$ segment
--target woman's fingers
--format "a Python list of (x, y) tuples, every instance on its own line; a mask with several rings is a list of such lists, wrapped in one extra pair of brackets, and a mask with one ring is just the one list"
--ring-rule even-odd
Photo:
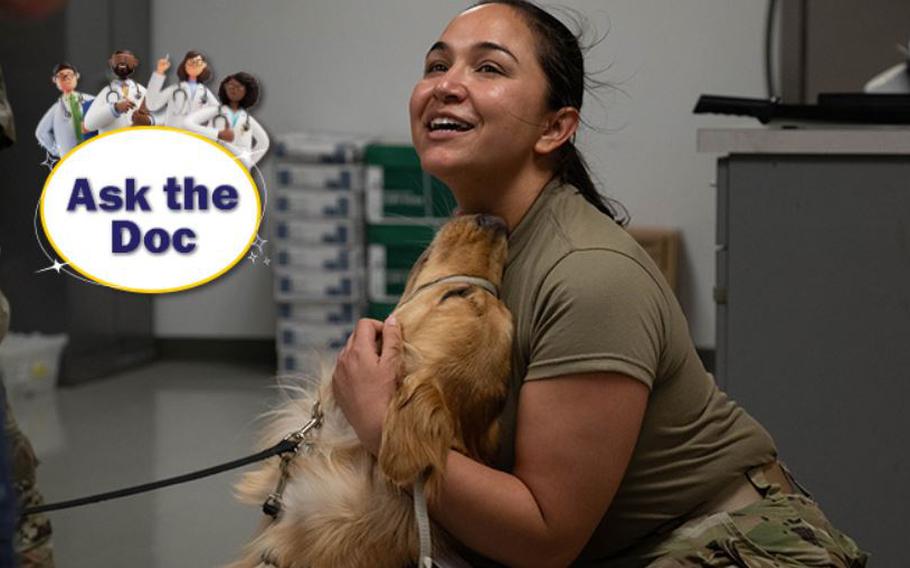
[(378, 336), (382, 333), (383, 323), (377, 320), (366, 318), (359, 320), (351, 337), (349, 342), (354, 352), (361, 354), (369, 353), (379, 355), (380, 351)]
[(398, 324), (396, 316), (392, 314), (386, 320), (381, 329), (382, 344), (380, 356), (380, 366), (384, 368), (390, 373), (397, 375), (400, 368), (400, 358), (402, 342), (401, 329)]
[(336, 401), (353, 427), (359, 438), (369, 451), (376, 453), (381, 443), (382, 424), (387, 407), (395, 388), (395, 374), (382, 365), (380, 354), (381, 337), (383, 333), (383, 323), (376, 320), (362, 319), (357, 324), (354, 331), (339, 355), (333, 375), (333, 382), (332, 386)]

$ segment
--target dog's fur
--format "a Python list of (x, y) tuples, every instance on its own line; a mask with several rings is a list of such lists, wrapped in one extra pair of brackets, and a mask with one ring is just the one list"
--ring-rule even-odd
[[(332, 397), (331, 368), (324, 368), (320, 379), (297, 389), (297, 397), (275, 412), (264, 439), (265, 448), (298, 429), (309, 419), (314, 401), (320, 400), (325, 416), (323, 426), (315, 433), (312, 451), (298, 455), (290, 465), (290, 478), (283, 497), (283, 512), (276, 522), (267, 517), (262, 532), (249, 544), (235, 568), (246, 568), (275, 565), (281, 568), (400, 568), (417, 562), (419, 545), (411, 496), (407, 491), (420, 476), (427, 475), (427, 495), (431, 501), (440, 488), (450, 447), (480, 461), (490, 461), (497, 446), (497, 419), (506, 397), (512, 339), (511, 315), (500, 301), (481, 288), (462, 283), (437, 284), (414, 294), (422, 285), (455, 274), (485, 278), (499, 286), (506, 255), (505, 225), (486, 216), (461, 216), (446, 224), (410, 273), (403, 299), (395, 311), (403, 336), (401, 381), (386, 415), (378, 461), (364, 449)], [(278, 458), (271, 458), (256, 471), (246, 474), (237, 488), (240, 500), (259, 506), (275, 488), (279, 477)], [(437, 554), (445, 547), (445, 533), (433, 527)], [(274, 564), (260, 563), (264, 554)]]

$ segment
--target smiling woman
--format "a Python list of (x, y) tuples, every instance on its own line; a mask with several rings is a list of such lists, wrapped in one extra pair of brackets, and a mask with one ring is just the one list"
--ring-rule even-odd
[[(809, 496), (797, 488), (777, 460), (776, 445), (762, 426), (720, 391), (697, 357), (684, 314), (656, 265), (614, 219), (613, 211), (596, 189), (572, 140), (579, 126), (585, 80), (583, 55), (576, 37), (559, 20), (528, 1), (493, 1), (479, 4), (455, 17), (428, 51), (423, 74), (412, 92), (410, 111), (412, 137), (424, 169), (448, 184), (464, 212), (493, 214), (505, 220), (509, 230), (509, 253), (502, 283), (502, 299), (513, 314), (515, 329), (509, 397), (501, 418), (502, 440), (496, 467), (489, 467), (450, 450), (443, 488), (429, 507), (434, 520), (462, 542), (473, 565), (546, 566), (861, 566), (866, 559), (853, 542), (833, 528)], [(361, 440), (380, 440), (385, 409), (400, 377), (374, 363), (377, 353), (352, 342), (342, 351), (335, 377), (337, 399)], [(389, 325), (381, 328), (385, 340), (397, 334)]]

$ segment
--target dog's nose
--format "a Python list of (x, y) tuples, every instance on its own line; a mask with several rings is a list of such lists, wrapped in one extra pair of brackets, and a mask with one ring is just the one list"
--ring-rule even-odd
[(493, 230), (498, 233), (507, 233), (507, 224), (500, 218), (493, 215), (481, 214), (476, 217), (476, 223), (479, 227)]

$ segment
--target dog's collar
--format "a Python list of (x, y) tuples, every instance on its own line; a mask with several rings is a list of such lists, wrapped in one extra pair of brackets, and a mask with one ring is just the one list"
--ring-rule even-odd
[(442, 284), (451, 283), (461, 283), (480, 287), (495, 297), (499, 299), (499, 291), (497, 286), (490, 281), (483, 278), (465, 275), (452, 275), (437, 279), (422, 285), (416, 289), (400, 302), (399, 306), (403, 305), (411, 300), (421, 292), (431, 287)]

